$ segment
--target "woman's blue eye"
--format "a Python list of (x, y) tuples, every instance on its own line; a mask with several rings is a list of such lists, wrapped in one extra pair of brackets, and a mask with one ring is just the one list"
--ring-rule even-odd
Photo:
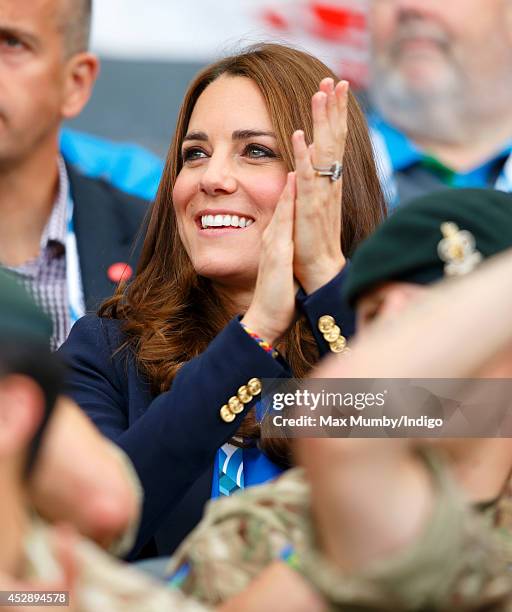
[[(270, 149), (261, 145), (250, 144), (245, 147), (242, 153), (242, 155), (252, 159), (275, 158), (278, 156)], [(191, 162), (208, 157), (208, 154), (203, 149), (196, 147), (191, 147), (182, 151), (182, 156), (183, 162)]]
[(17, 37), (8, 35), (6, 35), (2, 37), (1, 42), (3, 46), (10, 50), (21, 50), (23, 47), (23, 43)]
[(183, 151), (182, 156), (184, 162), (188, 161), (192, 161), (203, 158), (207, 156), (203, 150), (199, 148), (192, 147)]
[(268, 157), (275, 158), (276, 154), (268, 148), (261, 145), (250, 144), (246, 146), (243, 154), (255, 159)]

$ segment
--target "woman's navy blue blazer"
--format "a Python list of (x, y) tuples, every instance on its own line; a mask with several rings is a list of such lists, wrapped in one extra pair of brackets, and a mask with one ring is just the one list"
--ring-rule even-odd
[[(229, 424), (220, 419), (220, 409), (237, 390), (252, 378), (279, 378), (292, 376), (289, 368), (281, 358), (275, 359), (262, 349), (243, 329), (237, 319), (233, 319), (202, 354), (185, 364), (174, 379), (170, 390), (155, 396), (151, 392), (149, 383), (136, 367), (135, 360), (129, 349), (122, 347), (124, 340), (120, 321), (87, 315), (75, 324), (68, 339), (59, 351), (68, 366), (67, 392), (87, 414), (101, 431), (124, 450), (133, 463), (144, 489), (144, 503), (139, 534), (131, 557), (136, 556), (142, 547), (154, 538), (158, 554), (170, 554), (199, 520), (211, 492), (212, 467), (217, 450), (235, 434), (252, 403)], [(347, 268), (326, 285), (308, 297), (300, 291), (296, 298), (306, 314), (322, 354), (329, 353), (329, 346), (318, 329), (318, 319), (325, 314), (332, 314), (345, 336), (353, 334), (354, 320), (353, 313), (342, 297), (342, 287)]]

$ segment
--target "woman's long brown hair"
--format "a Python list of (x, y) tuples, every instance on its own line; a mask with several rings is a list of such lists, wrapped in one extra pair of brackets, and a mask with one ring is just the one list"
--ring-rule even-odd
[[(250, 78), (257, 84), (265, 100), (276, 135), (280, 153), (288, 170), (293, 170), (292, 133), (302, 128), (309, 143), (313, 138), (311, 99), (322, 79), (328, 77), (336, 78), (335, 74), (319, 60), (305, 52), (277, 44), (258, 44), (243, 52), (221, 60), (203, 70), (189, 86), (178, 117), (175, 135), (170, 147), (158, 193), (150, 215), (147, 232), (135, 279), (128, 287), (118, 289), (117, 294), (102, 305), (99, 316), (122, 319), (128, 347), (135, 357), (139, 371), (146, 376), (155, 394), (168, 390), (180, 367), (203, 351), (233, 316), (208, 279), (197, 275), (179, 237), (172, 196), (175, 183), (182, 166), (181, 147), (195, 103), (208, 85), (222, 75), (227, 75)], [(340, 238), (343, 252), (348, 258), (360, 242), (373, 231), (385, 216), (385, 206), (377, 174), (365, 119), (354, 97), (349, 93), (348, 114), (348, 135), (343, 165), (342, 230)], [(278, 346), (296, 377), (303, 377), (318, 359), (318, 350), (305, 319), (302, 315), (290, 328)], [(274, 460), (282, 464), (289, 464), (288, 444), (265, 439), (260, 442), (266, 453)], [(244, 437), (259, 438), (259, 429), (252, 414), (247, 416), (239, 432)]]

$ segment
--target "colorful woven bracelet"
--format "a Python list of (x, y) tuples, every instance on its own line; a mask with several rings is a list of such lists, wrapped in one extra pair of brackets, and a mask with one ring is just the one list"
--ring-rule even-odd
[(275, 358), (278, 356), (278, 352), (266, 341), (257, 334), (251, 330), (242, 322), (241, 325), (247, 334), (256, 341), (259, 346), (273, 357)]
[(191, 571), (191, 567), (189, 563), (185, 563), (177, 568), (175, 572), (171, 575), (167, 577), (166, 582), (168, 588), (176, 589), (180, 589), (180, 588), (189, 576)]
[(298, 571), (300, 569), (300, 565), (299, 558), (293, 546), (288, 544), (281, 552), (279, 558), (287, 565), (291, 568)]

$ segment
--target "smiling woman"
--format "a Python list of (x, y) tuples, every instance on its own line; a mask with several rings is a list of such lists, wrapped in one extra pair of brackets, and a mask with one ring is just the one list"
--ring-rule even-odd
[(268, 480), (291, 464), (286, 448), (271, 440), (259, 440), (258, 405), (263, 379), (305, 375), (323, 353), (342, 352), (353, 329), (353, 313), (341, 297), (348, 256), (382, 219), (385, 212), (365, 121), (345, 81), (335, 84), (335, 75), (319, 60), (301, 51), (274, 44), (262, 44), (207, 67), (189, 87), (182, 106), (157, 198), (150, 216), (144, 247), (135, 280), (102, 306), (98, 317), (87, 316), (76, 325), (62, 351), (70, 366), (69, 393), (107, 436), (119, 444), (130, 456), (142, 482), (146, 497), (138, 546), (155, 536), (159, 553), (170, 552), (200, 518), (206, 499)]
[[(258, 267), (262, 233), (269, 223), (286, 182), (287, 169), (282, 159), (265, 101), (257, 85), (247, 77), (222, 75), (208, 86), (199, 98), (192, 113), (187, 132), (182, 144), (183, 166), (174, 185), (173, 200), (181, 239), (196, 272), (229, 287), (232, 298), (242, 302), (253, 289)], [(246, 312), (249, 303), (240, 303), (237, 312)]]

